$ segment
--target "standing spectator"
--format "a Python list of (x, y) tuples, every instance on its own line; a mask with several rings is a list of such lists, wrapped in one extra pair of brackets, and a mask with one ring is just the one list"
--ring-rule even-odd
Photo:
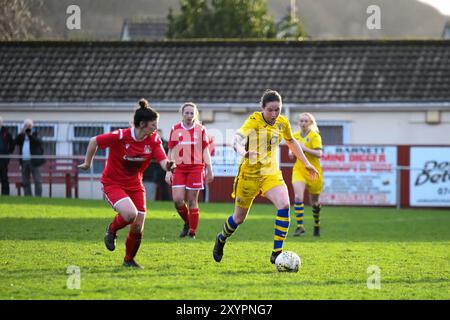
[(157, 187), (157, 182), (155, 178), (156, 174), (155, 173), (158, 169), (159, 166), (160, 168), (160, 164), (156, 162), (152, 159), (152, 160), (147, 169), (144, 171), (143, 176), (143, 184), (145, 188), (146, 192), (146, 199), (151, 201), (155, 201), (156, 199)]
[[(169, 186), (165, 180), (166, 172), (159, 167), (156, 176), (156, 181), (159, 187), (160, 192), (160, 196), (159, 200), (168, 201), (172, 201), (172, 198)], [(162, 145), (166, 153), (167, 155), (169, 150), (169, 145), (168, 141), (162, 138), (163, 137), (163, 133), (161, 129), (158, 129), (158, 133), (160, 136), (162, 141)]]
[[(155, 201), (153, 200), (173, 201), (169, 190), (169, 186), (165, 180), (166, 173), (157, 162), (153, 159), (149, 166), (144, 172), (143, 177), (143, 183), (146, 190), (147, 200)], [(163, 138), (163, 134), (161, 129), (157, 129), (157, 132), (161, 139), (163, 148), (167, 155), (168, 151), (168, 141)], [(157, 192), (159, 188), (159, 197), (157, 197)]]
[[(213, 136), (209, 136), (209, 147), (211, 159), (215, 154), (215, 139)], [(203, 195), (203, 201), (205, 202), (209, 202), (209, 196), (210, 192), (209, 188), (209, 184), (205, 184), (205, 187)]]
[[(13, 140), (10, 133), (8, 132), (7, 128), (3, 126), (3, 120), (0, 116), (0, 155), (4, 156), (12, 153), (14, 149), (14, 145)], [(1, 193), (3, 195), (10, 195), (8, 176), (8, 170), (9, 158), (0, 158), (0, 171)]]
[(45, 159), (41, 158), (32, 158), (32, 156), (43, 156), (43, 148), (41, 139), (38, 137), (38, 133), (33, 128), (33, 121), (30, 119), (26, 119), (22, 129), (15, 141), (15, 144), (19, 146), (19, 152), (22, 157), (20, 161), (22, 174), (22, 183), (25, 196), (32, 196), (31, 185), (31, 176), (32, 174), (35, 186), (35, 196), (40, 197), (42, 196), (42, 179), (41, 177), (40, 166), (45, 163)]

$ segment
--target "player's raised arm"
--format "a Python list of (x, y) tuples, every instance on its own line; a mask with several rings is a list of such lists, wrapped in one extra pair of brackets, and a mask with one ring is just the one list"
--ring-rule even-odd
[(82, 170), (89, 170), (92, 165), (93, 160), (98, 147), (96, 137), (92, 137), (89, 142), (87, 149), (84, 163), (78, 165), (78, 168)]
[(306, 169), (310, 172), (312, 180), (313, 179), (320, 174), (319, 173), (315, 167), (311, 165), (311, 164), (306, 157), (303, 151), (298, 142), (294, 139), (289, 140), (285, 139), (286, 143), (289, 148), (298, 159), (303, 163), (304, 163)]

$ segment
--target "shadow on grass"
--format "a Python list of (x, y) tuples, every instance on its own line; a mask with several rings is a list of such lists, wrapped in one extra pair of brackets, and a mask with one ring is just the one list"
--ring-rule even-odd
[[(345, 224), (337, 224), (330, 221), (322, 228), (322, 236), (318, 238), (312, 236), (312, 230), (307, 229), (307, 235), (298, 238), (292, 236), (296, 224), (292, 222), (288, 239), (291, 243), (328, 242), (417, 242), (450, 241), (450, 233), (446, 227), (439, 222), (425, 225), (422, 221), (407, 221), (389, 222), (382, 224), (376, 224), (372, 221), (360, 220)], [(104, 231), (113, 218), (36, 218), (30, 219), (9, 217), (0, 219), (0, 240), (39, 240), (75, 242), (94, 242), (103, 241)], [(177, 219), (164, 219), (147, 216), (144, 234), (146, 241), (173, 243), (179, 242), (190, 246), (200, 242), (214, 242), (217, 233), (221, 231), (224, 221), (223, 219), (201, 219), (196, 240), (192, 241), (177, 238), (182, 226), (182, 221)], [(274, 233), (274, 220), (269, 216), (267, 219), (250, 219), (239, 228), (232, 238), (232, 242), (245, 241), (260, 241), (264, 242), (271, 241)], [(124, 229), (119, 231), (119, 238), (125, 238), (128, 231)], [(313, 229), (310, 222), (309, 227)]]
[[(83, 199), (61, 198), (32, 197), (6, 196), (0, 196), (0, 205), (11, 205), (54, 206), (81, 207), (86, 207), (99, 208), (103, 207), (110, 208), (110, 206), (105, 200), (97, 199)], [(229, 206), (229, 211), (232, 212), (233, 208), (233, 203), (205, 203), (200, 200), (200, 206), (204, 206), (208, 208), (208, 212), (222, 212), (222, 208), (218, 210), (217, 205), (222, 206)], [(164, 209), (174, 210), (174, 205), (172, 201), (147, 201), (147, 205), (149, 210), (155, 207), (155, 205)]]

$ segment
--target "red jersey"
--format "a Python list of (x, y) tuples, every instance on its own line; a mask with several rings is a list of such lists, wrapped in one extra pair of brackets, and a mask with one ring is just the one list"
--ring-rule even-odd
[(208, 140), (209, 141), (206, 129), (203, 125), (196, 123), (190, 128), (186, 128), (181, 122), (174, 125), (171, 129), (169, 137), (168, 148), (170, 149), (174, 149), (173, 154), (177, 168), (191, 170), (200, 169), (204, 169), (205, 165), (203, 155), (203, 151), (209, 145)]
[(108, 133), (96, 136), (96, 139), (99, 149), (110, 148), (108, 159), (102, 175), (101, 182), (108, 185), (119, 185), (131, 190), (143, 188), (142, 179), (143, 173), (148, 166), (153, 157), (159, 162), (167, 158), (164, 150), (162, 146), (162, 142), (156, 131), (141, 141), (136, 140), (134, 127), (126, 129), (121, 129)]

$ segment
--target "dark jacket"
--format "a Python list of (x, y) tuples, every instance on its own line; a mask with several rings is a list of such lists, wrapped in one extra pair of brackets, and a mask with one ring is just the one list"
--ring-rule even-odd
[[(147, 182), (162, 183), (165, 181), (165, 176), (166, 172), (162, 169), (159, 163), (157, 163), (153, 158), (150, 164), (143, 174), (143, 181)], [(168, 153), (168, 141), (165, 140), (161, 138), (163, 149), (164, 149), (166, 154)]]
[[(28, 136), (30, 140), (30, 152), (32, 156), (36, 155), (43, 155), (43, 148), (41, 139), (38, 136), (36, 132), (31, 133), (33, 134), (28, 135)], [(16, 137), (15, 144), (19, 146), (19, 153), (22, 154), (22, 148), (24, 144), (25, 138), (25, 134), (27, 133), (21, 133)], [(40, 166), (44, 164), (45, 163), (45, 159), (32, 159), (30, 163), (34, 166)], [(21, 164), (22, 160), (20, 160)]]
[[(6, 127), (2, 126), (0, 129), (0, 154), (2, 155), (6, 155), (12, 153), (14, 150), (14, 142), (11, 135), (7, 129)], [(10, 159), (0, 159), (0, 163), (8, 163)]]

